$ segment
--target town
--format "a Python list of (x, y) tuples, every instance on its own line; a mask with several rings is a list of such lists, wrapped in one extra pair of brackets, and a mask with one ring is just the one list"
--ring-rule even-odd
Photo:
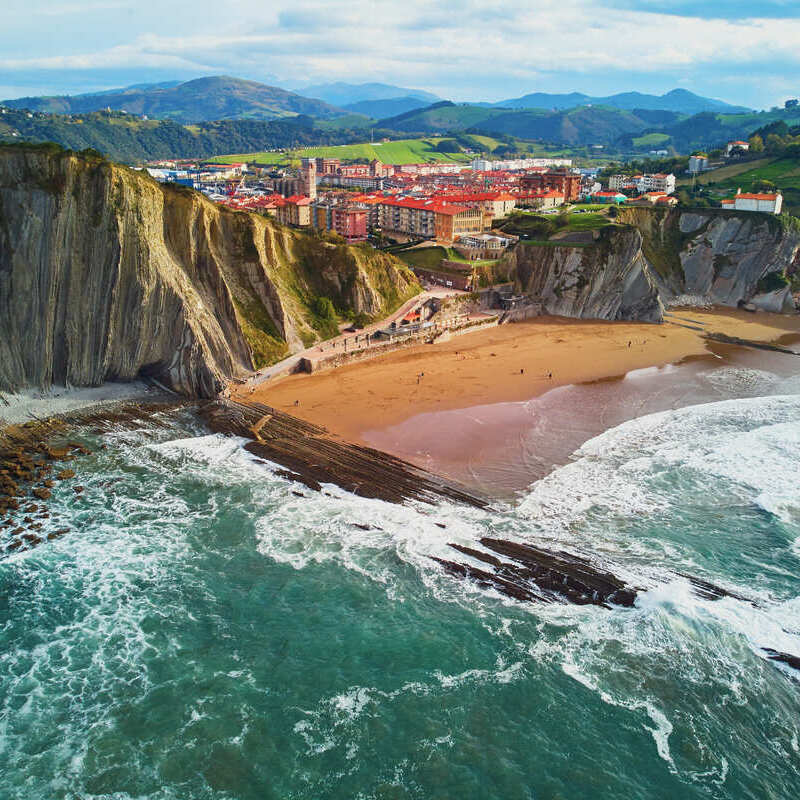
[[(601, 166), (578, 167), (568, 158), (512, 158), (501, 161), (477, 157), (468, 164), (450, 162), (387, 164), (376, 159), (361, 163), (330, 157), (301, 157), (293, 166), (267, 167), (245, 162), (226, 163), (166, 160), (146, 164), (146, 171), (158, 181), (197, 188), (213, 201), (232, 209), (266, 214), (285, 225), (335, 233), (349, 244), (367, 242), (378, 248), (399, 251), (436, 246), (446, 247), (453, 258), (450, 271), (411, 262), (412, 268), (424, 283), (464, 289), (474, 288), (474, 274), (468, 265), (499, 259), (520, 237), (498, 228), (513, 212), (547, 216), (595, 212), (621, 206), (668, 207), (678, 205), (676, 174), (669, 173), (620, 174), (601, 175)], [(780, 191), (747, 194), (740, 191), (719, 201), (722, 209), (780, 214), (783, 200)], [(705, 153), (696, 153), (689, 158), (687, 174), (694, 177), (715, 167)], [(740, 158), (750, 148), (747, 141), (732, 141), (723, 152), (724, 159)]]

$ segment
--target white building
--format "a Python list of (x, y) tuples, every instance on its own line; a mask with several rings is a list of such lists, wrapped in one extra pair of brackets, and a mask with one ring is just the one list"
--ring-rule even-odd
[(691, 155), (689, 159), (689, 173), (699, 173), (708, 170), (709, 166), (709, 161), (707, 155), (703, 154)]
[(620, 174), (610, 176), (609, 181), (609, 189), (618, 191), (623, 188), (631, 188), (635, 185), (633, 177)]
[(651, 174), (628, 176), (619, 174), (609, 177), (609, 189), (618, 191), (621, 189), (628, 189), (635, 188), (640, 195), (652, 191), (665, 192), (672, 195), (676, 188), (676, 179), (674, 174), (667, 174), (657, 173)]
[(676, 188), (676, 179), (674, 174), (667, 174), (657, 173), (638, 176), (636, 183), (636, 187), (640, 194), (653, 191), (658, 192), (665, 192), (672, 195)]
[(749, 142), (741, 140), (727, 142), (726, 150), (726, 157), (730, 156), (733, 151), (738, 149), (747, 152), (750, 148)]
[(556, 158), (522, 158), (520, 159), (498, 160), (476, 159), (472, 161), (470, 166), (473, 171), (489, 172), (490, 171), (516, 171), (541, 167), (572, 167), (572, 159)]
[(763, 212), (777, 215), (781, 213), (783, 199), (781, 193), (771, 194), (750, 194), (742, 193), (740, 188), (734, 198), (728, 198), (721, 201), (722, 208), (740, 211)]

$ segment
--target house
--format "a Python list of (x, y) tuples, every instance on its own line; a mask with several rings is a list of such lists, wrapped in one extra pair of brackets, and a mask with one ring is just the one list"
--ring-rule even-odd
[(459, 237), (454, 244), (454, 248), (462, 255), (469, 260), (497, 259), (505, 252), (507, 248), (517, 241), (519, 237), (504, 235), (499, 235), (491, 233), (473, 234)]
[(749, 142), (741, 140), (727, 142), (725, 157), (729, 157), (736, 151), (740, 151), (745, 152), (749, 151), (750, 147)]
[(780, 192), (773, 194), (752, 194), (742, 193), (740, 188), (734, 198), (722, 199), (721, 204), (723, 209), (742, 211), (759, 212), (767, 213), (776, 215), (781, 213), (783, 199)]
[(626, 202), (628, 198), (623, 193), (612, 191), (603, 191), (593, 194), (590, 198), (591, 203), (606, 204), (612, 204), (619, 205)]

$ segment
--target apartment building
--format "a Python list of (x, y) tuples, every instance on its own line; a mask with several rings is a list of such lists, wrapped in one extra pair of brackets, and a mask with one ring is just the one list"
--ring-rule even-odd
[(436, 200), (386, 199), (379, 202), (378, 211), (380, 227), (385, 231), (391, 231), (428, 238), (434, 238), (439, 242), (450, 243), (459, 236), (481, 232), (491, 223), (491, 215), (478, 206), (462, 206)]
[(536, 193), (555, 191), (562, 193), (567, 203), (575, 202), (579, 199), (581, 187), (582, 175), (564, 170), (546, 171), (529, 173), (520, 178), (520, 185), (523, 192)]
[(285, 199), (284, 203), (275, 209), (275, 217), (279, 223), (303, 227), (311, 225), (311, 200), (306, 196), (301, 196), (295, 195)]

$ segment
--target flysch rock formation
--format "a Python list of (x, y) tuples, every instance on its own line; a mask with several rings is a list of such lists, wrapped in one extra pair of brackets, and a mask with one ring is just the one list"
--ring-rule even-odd
[(226, 379), (240, 377), (320, 338), (319, 323), (312, 310), (316, 297), (330, 297), (339, 308), (374, 315), (386, 313), (420, 290), (414, 275), (396, 258), (291, 230), (262, 216), (220, 208), (190, 189), (156, 183), (145, 175), (89, 154), (77, 154), (47, 146), (0, 147), (0, 391), (58, 385), (95, 386), (109, 380), (129, 380), (141, 375), (152, 376), (186, 396), (214, 397)]
[(658, 290), (642, 252), (642, 237), (636, 229), (610, 227), (601, 231), (596, 242), (587, 247), (520, 244), (508, 255), (516, 274), (516, 288), (541, 304), (543, 313), (568, 317), (655, 322), (661, 322), (663, 311)]
[(789, 312), (794, 310), (790, 286), (769, 279), (794, 273), (797, 269), (800, 250), (800, 227), (784, 219), (765, 214), (704, 209), (693, 210), (629, 208), (619, 210), (618, 221), (635, 227), (642, 235), (642, 251), (664, 304), (684, 303), (688, 300), (735, 307), (748, 302), (766, 311)]

